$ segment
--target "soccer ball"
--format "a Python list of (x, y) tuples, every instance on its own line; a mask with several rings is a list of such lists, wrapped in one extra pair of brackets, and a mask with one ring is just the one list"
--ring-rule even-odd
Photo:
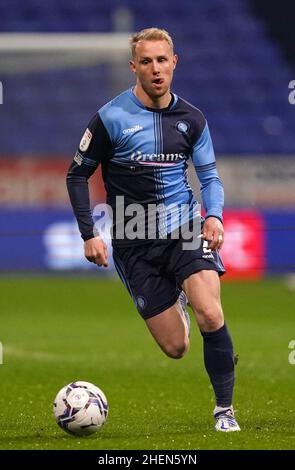
[(108, 405), (106, 397), (102, 391), (96, 386), (88, 382), (82, 381), (76, 381), (65, 386), (59, 391), (54, 401), (53, 408), (54, 415), (58, 425), (65, 431), (73, 435), (83, 436), (92, 434), (102, 427), (106, 421), (108, 413)]

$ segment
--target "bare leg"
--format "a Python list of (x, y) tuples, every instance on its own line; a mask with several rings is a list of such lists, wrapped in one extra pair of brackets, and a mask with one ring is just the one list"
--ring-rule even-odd
[(178, 300), (173, 306), (159, 314), (147, 320), (146, 321), (147, 326), (156, 341), (167, 356), (177, 359), (183, 357), (189, 348), (189, 341), (187, 324), (186, 323)]
[(220, 283), (218, 274), (214, 271), (209, 271), (203, 270), (193, 274), (184, 280), (182, 287), (186, 294), (190, 305), (196, 318), (198, 324), (201, 331), (206, 332), (214, 331), (223, 326), (224, 322), (223, 314), (220, 297)]

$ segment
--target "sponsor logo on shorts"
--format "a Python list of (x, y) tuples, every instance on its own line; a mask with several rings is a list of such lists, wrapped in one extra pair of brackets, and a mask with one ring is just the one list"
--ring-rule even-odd
[(209, 259), (209, 258), (211, 259), (213, 258), (214, 260), (214, 257), (212, 253), (212, 251), (209, 247), (209, 242), (206, 240), (204, 240), (203, 243), (203, 249), (204, 255), (203, 253), (202, 258)]
[(212, 258), (214, 259), (214, 257), (212, 253), (210, 254), (206, 254), (202, 255), (202, 258), (208, 259), (209, 258), (213, 259)]

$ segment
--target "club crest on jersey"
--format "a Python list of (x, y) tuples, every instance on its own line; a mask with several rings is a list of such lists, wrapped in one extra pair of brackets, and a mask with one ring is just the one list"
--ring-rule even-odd
[(83, 152), (87, 150), (91, 141), (92, 137), (92, 135), (91, 131), (87, 128), (80, 142), (79, 149)]
[(190, 126), (188, 122), (184, 121), (180, 121), (176, 123), (176, 127), (177, 131), (183, 134), (187, 134), (189, 130)]

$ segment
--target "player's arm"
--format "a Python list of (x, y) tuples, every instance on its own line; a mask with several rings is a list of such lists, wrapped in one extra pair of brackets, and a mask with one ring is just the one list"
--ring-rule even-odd
[(192, 158), (198, 178), (200, 182), (200, 187), (203, 205), (206, 211), (205, 220), (203, 227), (203, 236), (206, 240), (211, 241), (210, 246), (211, 250), (220, 249), (223, 243), (224, 237), (223, 220), (222, 216), (224, 203), (224, 192), (222, 183), (217, 172), (215, 156), (212, 141), (207, 123), (205, 120), (203, 129), (193, 148)]
[(111, 144), (108, 134), (98, 113), (97, 113), (90, 122), (82, 138), (78, 149), (68, 171), (67, 178), (67, 188), (75, 216), (77, 220), (82, 239), (84, 240), (84, 252), (86, 259), (99, 265), (107, 266), (108, 259), (107, 248), (103, 240), (99, 237), (99, 233), (96, 232), (91, 212), (89, 195), (88, 180), (95, 171), (103, 159), (107, 157)]

